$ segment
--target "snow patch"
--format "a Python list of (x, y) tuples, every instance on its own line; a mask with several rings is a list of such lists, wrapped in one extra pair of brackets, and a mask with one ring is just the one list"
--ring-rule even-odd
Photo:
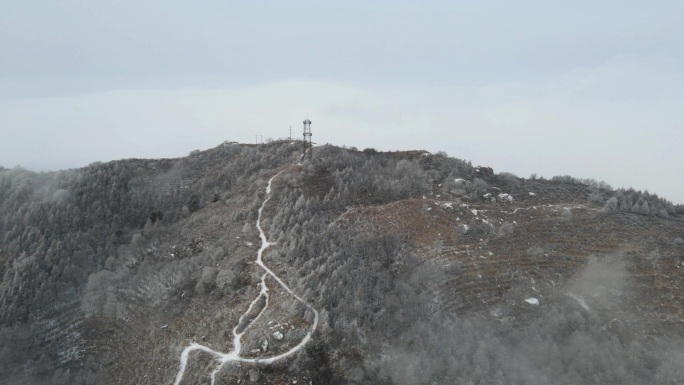
[(538, 306), (539, 304), (539, 300), (536, 298), (532, 297), (527, 299), (524, 301), (530, 305), (534, 306)]

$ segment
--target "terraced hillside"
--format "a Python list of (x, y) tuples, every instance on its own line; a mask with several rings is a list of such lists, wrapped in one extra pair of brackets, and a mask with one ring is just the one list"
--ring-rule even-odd
[(277, 142), (259, 146), (225, 145), (181, 159), (120, 161), (52, 174), (35, 174), (22, 170), (3, 170), (0, 176), (0, 202), (3, 212), (0, 243), (0, 322), (0, 382), (12, 384), (162, 384), (285, 383), (328, 384), (678, 384), (683, 382), (684, 209), (644, 192), (611, 189), (607, 184), (571, 178), (526, 179), (424, 151), (382, 153), (369, 149), (362, 152), (329, 146), (316, 147), (313, 159), (300, 162), (299, 143)]

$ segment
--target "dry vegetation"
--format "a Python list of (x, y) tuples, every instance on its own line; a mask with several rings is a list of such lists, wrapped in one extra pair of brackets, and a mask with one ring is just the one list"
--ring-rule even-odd
[[(254, 224), (268, 178), (280, 171), (262, 223), (274, 244), (263, 257), (266, 263), (321, 314), (320, 326), (307, 348), (294, 357), (269, 366), (256, 364), (228, 365), (218, 374), (217, 383), (414, 384), (682, 383), (684, 376), (681, 368), (684, 315), (684, 210), (645, 192), (614, 191), (604, 184), (564, 177), (553, 180), (523, 179), (456, 159), (420, 151), (381, 153), (369, 149), (359, 152), (328, 146), (317, 148), (313, 159), (297, 165), (299, 144), (275, 143), (261, 146), (227, 145), (176, 160), (126, 160), (55, 174), (35, 174), (20, 170), (0, 170), (0, 204), (4, 214), (0, 224), (0, 311), (0, 382), (9, 384), (172, 383), (182, 349), (192, 340), (225, 352), (233, 345), (231, 331), (257, 294), (260, 270), (253, 262), (260, 242)], [(297, 344), (311, 323), (305, 308), (281, 292), (273, 280), (266, 281), (273, 294), (267, 311), (242, 340), (249, 357), (276, 355)], [(183, 384), (204, 384), (217, 363), (207, 354), (193, 354)], [(283, 333), (283, 340), (274, 339), (272, 327)], [(269, 349), (257, 353), (266, 339)]]

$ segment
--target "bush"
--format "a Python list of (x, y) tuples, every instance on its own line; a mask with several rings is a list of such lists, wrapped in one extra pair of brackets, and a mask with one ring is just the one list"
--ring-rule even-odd
[(587, 186), (593, 189), (600, 190), (608, 191), (612, 191), (612, 187), (604, 181), (597, 181), (593, 179), (583, 179), (577, 178), (567, 175), (563, 175), (561, 176), (555, 176), (551, 178), (551, 182), (570, 184)]
[(497, 175), (507, 184), (509, 188), (513, 190), (519, 188), (521, 184), (520, 179), (515, 175), (511, 173), (507, 172), (502, 172)]
[(540, 246), (536, 245), (538, 246), (533, 246), (529, 248), (525, 252), (527, 256), (531, 257), (538, 258), (544, 255), (545, 253), (545, 249)]
[(605, 200), (604, 196), (601, 194), (596, 192), (592, 192), (591, 194), (590, 192), (588, 199), (589, 203), (602, 204), (604, 204)]
[(466, 185), (466, 190), (470, 199), (475, 200), (479, 200), (484, 193), (488, 190), (489, 184), (484, 180), (480, 178), (475, 178), (471, 183)]
[(236, 278), (234, 273), (230, 270), (220, 270), (216, 277), (216, 287), (222, 290), (225, 288), (231, 288)]
[(611, 201), (614, 197), (617, 202), (617, 207), (611, 209), (616, 209), (621, 211), (625, 211), (637, 214), (653, 216), (658, 216), (663, 218), (667, 218), (671, 215), (678, 215), (678, 209), (670, 202), (646, 191), (636, 191), (632, 189), (620, 189), (615, 191), (613, 197), (609, 200), (611, 207), (615, 207), (615, 201)]
[(618, 199), (614, 196), (609, 199), (608, 200), (604, 206), (604, 210), (609, 211), (614, 211), (618, 209), (619, 204)]

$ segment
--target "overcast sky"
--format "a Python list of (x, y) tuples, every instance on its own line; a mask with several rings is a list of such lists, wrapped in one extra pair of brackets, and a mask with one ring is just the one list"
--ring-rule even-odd
[(281, 1), (3, 0), (0, 4), (0, 166), (20, 165), (31, 170), (53, 170), (85, 166), (92, 162), (134, 157), (174, 157), (215, 146), (226, 140), (254, 142), (256, 134), (274, 138), (289, 136), (289, 126), (299, 138), (303, 118), (311, 118), (314, 142), (384, 150), (421, 149), (437, 151), (526, 177), (533, 173), (547, 177), (566, 174), (605, 181), (616, 187), (645, 188), (677, 203), (684, 203), (684, 2), (680, 0), (639, 1), (623, 0), (523, 1)]

